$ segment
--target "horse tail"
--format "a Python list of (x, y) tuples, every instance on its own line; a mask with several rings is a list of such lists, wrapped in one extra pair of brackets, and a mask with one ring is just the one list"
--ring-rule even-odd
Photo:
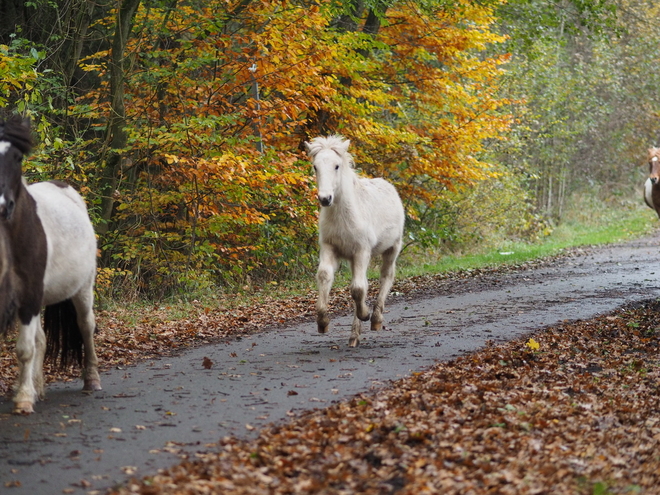
[(77, 313), (74, 305), (72, 299), (68, 299), (59, 303), (47, 306), (44, 313), (44, 328), (46, 335), (47, 344), (46, 349), (46, 359), (52, 363), (57, 363), (58, 357), (60, 366), (63, 370), (76, 363), (82, 367), (83, 349), (83, 343), (82, 334), (77, 321)]

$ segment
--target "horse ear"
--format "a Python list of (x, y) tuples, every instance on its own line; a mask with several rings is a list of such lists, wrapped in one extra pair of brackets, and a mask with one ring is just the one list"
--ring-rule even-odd
[(0, 134), (13, 145), (19, 149), (23, 155), (27, 155), (31, 150), (33, 143), (31, 132), (30, 120), (17, 115), (12, 115), (0, 128)]
[(312, 152), (311, 151), (311, 147), (310, 143), (309, 143), (305, 141), (304, 144), (305, 149), (307, 154), (311, 156)]
[(351, 141), (347, 139), (341, 143), (341, 149), (345, 152), (347, 152)]

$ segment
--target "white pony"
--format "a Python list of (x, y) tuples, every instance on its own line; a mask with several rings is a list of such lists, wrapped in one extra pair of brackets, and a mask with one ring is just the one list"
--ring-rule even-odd
[(369, 320), (370, 314), (365, 301), (368, 289), (367, 271), (371, 257), (375, 255), (382, 255), (380, 290), (371, 315), (371, 330), (378, 330), (382, 327), (384, 303), (394, 281), (396, 259), (401, 249), (405, 217), (403, 205), (394, 186), (381, 178), (360, 178), (353, 169), (353, 157), (347, 152), (350, 142), (340, 136), (316, 137), (305, 145), (314, 167), (320, 204), (319, 231), (320, 257), (317, 278), (318, 289), (317, 312), (318, 331), (325, 334), (329, 325), (327, 308), (330, 290), (341, 259), (349, 260), (352, 274), (351, 293), (355, 303), (355, 312), (349, 344), (352, 348), (359, 345), (361, 322)]

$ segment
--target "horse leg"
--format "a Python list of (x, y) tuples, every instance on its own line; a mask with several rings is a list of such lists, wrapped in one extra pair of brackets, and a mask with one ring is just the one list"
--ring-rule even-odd
[(77, 320), (83, 341), (83, 378), (84, 382), (83, 391), (95, 391), (102, 390), (101, 385), (100, 376), (98, 370), (98, 359), (95, 351), (94, 338), (96, 327), (95, 316), (93, 310), (93, 288), (90, 284), (90, 288), (72, 299), (76, 310)]
[(383, 312), (387, 296), (390, 291), (394, 281), (396, 261), (399, 251), (399, 249), (395, 246), (384, 252), (382, 256), (382, 261), (380, 281), (380, 288), (378, 296), (374, 306), (371, 318), (371, 330), (381, 330), (383, 321)]
[(36, 328), (35, 343), (35, 358), (33, 361), (33, 379), (38, 400), (43, 400), (45, 396), (45, 383), (43, 367), (46, 350), (46, 337), (40, 319)]
[(316, 277), (318, 290), (318, 297), (316, 305), (318, 333), (326, 333), (329, 325), (329, 318), (327, 310), (330, 292), (334, 279), (334, 275), (339, 266), (339, 260), (335, 255), (332, 248), (326, 245), (321, 245), (319, 259), (319, 264)]
[(355, 307), (354, 319), (352, 324), (351, 335), (349, 342), (349, 347), (355, 347), (359, 345), (359, 340), (361, 329), (361, 321), (368, 321), (370, 314), (369, 308), (366, 304), (366, 300), (368, 288), (367, 270), (370, 258), (370, 252), (360, 252), (355, 255), (351, 261), (352, 280), (350, 288), (351, 295), (354, 301)]
[(29, 414), (34, 412), (33, 406), (39, 394), (43, 394), (43, 360), (45, 349), (45, 337), (41, 325), (40, 315), (36, 314), (27, 325), (20, 322), (19, 334), (16, 346), (16, 351), (19, 367), (19, 373), (14, 400), (14, 414)]
[(355, 315), (362, 321), (368, 321), (370, 314), (369, 308), (366, 304), (366, 298), (368, 290), (368, 286), (367, 271), (370, 259), (370, 252), (363, 252), (355, 255), (351, 262), (352, 280), (350, 288), (351, 295), (355, 303)]

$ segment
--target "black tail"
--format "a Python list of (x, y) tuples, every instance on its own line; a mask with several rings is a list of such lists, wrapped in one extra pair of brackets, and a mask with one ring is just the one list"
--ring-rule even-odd
[(64, 369), (76, 363), (82, 367), (83, 349), (83, 341), (81, 332), (77, 322), (77, 315), (75, 307), (71, 299), (52, 305), (46, 307), (44, 315), (44, 328), (46, 335), (47, 344), (46, 351), (46, 360), (56, 364), (59, 356), (59, 366)]

